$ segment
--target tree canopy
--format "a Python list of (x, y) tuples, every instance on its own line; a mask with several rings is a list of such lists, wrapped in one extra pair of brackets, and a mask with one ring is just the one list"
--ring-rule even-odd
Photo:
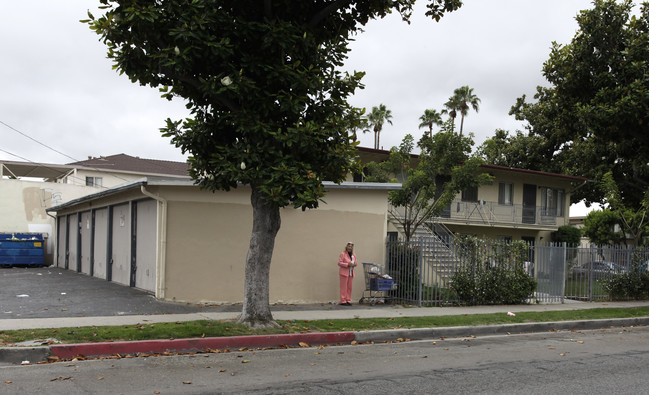
[[(211, 190), (228, 190), (244, 183), (252, 188), (253, 228), (246, 264), (244, 303), (241, 321), (252, 326), (265, 326), (274, 322), (269, 307), (268, 286), (270, 266), (275, 237), (280, 227), (279, 208), (290, 205), (304, 209), (317, 207), (325, 192), (322, 186), (323, 179), (341, 183), (349, 169), (354, 146), (347, 132), (359, 123), (360, 111), (349, 105), (346, 100), (361, 84), (362, 72), (341, 73), (338, 69), (347, 57), (349, 40), (370, 20), (398, 11), (405, 21), (410, 17), (415, 0), (324, 1), (254, 0), (100, 0), (104, 14), (97, 18), (89, 13), (88, 24), (108, 47), (108, 55), (117, 70), (139, 84), (158, 88), (166, 99), (180, 97), (186, 101), (192, 117), (184, 120), (168, 120), (163, 134), (190, 156), (191, 175), (201, 187)], [(427, 15), (438, 21), (444, 13), (458, 9), (463, 3), (459, 0), (428, 0)]]
[[(637, 16), (632, 15), (633, 1), (595, 0), (593, 9), (581, 11), (576, 18), (580, 29), (569, 44), (553, 43), (549, 59), (544, 63), (543, 74), (551, 86), (537, 88), (536, 102), (528, 103), (525, 96), (518, 99), (511, 112), (517, 119), (527, 121), (530, 135), (543, 138), (534, 147), (535, 154), (543, 159), (539, 162), (543, 170), (586, 177), (599, 181), (609, 170), (618, 183), (621, 197), (629, 207), (638, 207), (649, 184), (649, 98), (649, 3), (642, 3)], [(573, 193), (573, 201), (602, 202), (605, 195), (592, 183)]]
[(365, 123), (368, 128), (371, 128), (374, 133), (374, 149), (380, 149), (380, 134), (385, 123), (388, 123), (392, 125), (392, 113), (383, 103), (378, 106), (374, 106), (370, 112), (365, 119)]
[(544, 166), (542, 165), (544, 158), (536, 149), (544, 141), (541, 136), (524, 134), (518, 130), (515, 135), (510, 135), (509, 132), (502, 129), (497, 129), (494, 136), (484, 141), (478, 149), (476, 154), (483, 159), (486, 163), (494, 165), (533, 170), (543, 170)]
[(454, 120), (458, 112), (461, 114), (461, 121), (459, 133), (461, 136), (463, 132), (464, 119), (468, 114), (469, 109), (472, 108), (478, 113), (480, 100), (473, 92), (473, 89), (468, 86), (463, 86), (454, 90), (454, 93), (444, 105), (446, 109), (443, 111), (448, 113)]
[(479, 168), (483, 161), (470, 155), (474, 143), (471, 137), (461, 136), (453, 132), (452, 119), (445, 124), (446, 129), (431, 136), (424, 135), (418, 144), (421, 150), (416, 167), (412, 165), (411, 152), (414, 147), (412, 135), (407, 135), (399, 147), (393, 147), (388, 160), (377, 164), (372, 162), (367, 165), (370, 175), (365, 181), (387, 181), (392, 174), (402, 183), (402, 189), (389, 192), (388, 200), (392, 206), (390, 217), (400, 225), (407, 241), (413, 236), (418, 228), (428, 222), (443, 211), (460, 191), (469, 187), (475, 187), (491, 182), (493, 178), (488, 174), (479, 172)]

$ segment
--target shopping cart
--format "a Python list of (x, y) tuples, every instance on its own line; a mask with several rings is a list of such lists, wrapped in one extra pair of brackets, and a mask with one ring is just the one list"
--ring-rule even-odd
[(370, 305), (374, 305), (378, 302), (385, 302), (390, 299), (386, 292), (394, 289), (394, 282), (390, 277), (382, 273), (381, 267), (376, 264), (363, 262), (364, 275), (365, 281), (365, 288), (363, 295), (359, 301), (360, 305), (367, 299)]

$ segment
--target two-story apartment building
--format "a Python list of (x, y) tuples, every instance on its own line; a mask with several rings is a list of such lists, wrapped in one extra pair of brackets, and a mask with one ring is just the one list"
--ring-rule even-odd
[[(471, 235), (487, 238), (505, 240), (523, 240), (533, 244), (550, 241), (552, 232), (556, 231), (560, 226), (569, 225), (570, 196), (573, 190), (588, 181), (584, 178), (531, 170), (505, 167), (485, 164), (481, 166), (480, 171), (491, 174), (494, 179), (492, 183), (460, 192), (450, 205), (426, 227), (421, 227), (420, 234), (422, 235), (434, 228), (434, 232), (449, 232), (456, 235)], [(358, 147), (358, 153), (362, 163), (385, 160), (391, 152)], [(401, 232), (393, 220), (388, 230), (392, 232)], [(412, 156), (413, 165), (416, 165), (416, 157)], [(399, 210), (392, 210), (398, 215)]]
[(524, 240), (529, 242), (550, 241), (551, 233), (564, 225), (569, 225), (570, 193), (586, 182), (586, 178), (529, 170), (490, 165), (481, 165), (481, 171), (490, 173), (494, 178), (493, 183), (461, 192), (446, 210), (436, 220), (445, 225), (455, 234), (467, 234), (505, 240)]

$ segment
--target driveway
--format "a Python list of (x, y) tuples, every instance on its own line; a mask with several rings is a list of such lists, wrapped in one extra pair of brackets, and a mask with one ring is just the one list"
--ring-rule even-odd
[[(218, 305), (200, 305), (160, 301), (150, 294), (143, 291), (71, 271), (54, 267), (39, 268), (27, 267), (28, 268), (16, 267), (12, 268), (0, 268), (0, 319), (25, 318), (89, 317), (102, 316), (174, 314), (210, 312), (240, 312), (242, 308), (241, 304)], [(340, 309), (341, 307), (328, 304), (313, 304), (309, 305), (271, 305), (271, 311), (304, 310), (317, 310)], [(333, 292), (334, 298), (337, 292)]]

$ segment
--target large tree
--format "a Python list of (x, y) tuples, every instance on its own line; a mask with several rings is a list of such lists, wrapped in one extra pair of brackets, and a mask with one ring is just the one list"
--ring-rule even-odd
[(392, 113), (383, 103), (378, 106), (374, 106), (371, 111), (367, 116), (365, 120), (368, 128), (371, 128), (374, 133), (374, 149), (380, 149), (380, 134), (382, 130), (385, 123), (392, 125)]
[[(382, 17), (391, 12), (399, 12), (407, 21), (414, 5), (414, 0), (371, 0), (367, 1), (301, 0), (100, 0), (104, 14), (97, 18), (89, 14), (88, 23), (108, 47), (108, 55), (117, 70), (139, 84), (159, 88), (167, 99), (184, 98), (193, 116), (183, 121), (168, 120), (163, 132), (190, 157), (191, 175), (201, 187), (211, 190), (228, 190), (243, 184), (250, 185), (253, 214), (253, 228), (246, 262), (244, 300), (240, 321), (252, 327), (275, 325), (269, 306), (269, 273), (275, 238), (280, 226), (280, 208), (290, 205), (304, 209), (317, 207), (325, 192), (322, 186), (323, 179), (341, 183), (350, 167), (353, 145), (348, 133), (360, 114), (347, 103), (347, 98), (359, 87), (362, 73), (343, 74), (337, 70), (347, 57), (349, 40), (369, 20)], [(446, 12), (454, 11), (462, 5), (460, 0), (429, 0), (427, 15), (437, 20)]]
[(393, 147), (389, 159), (381, 163), (370, 163), (367, 167), (374, 172), (374, 177), (368, 177), (366, 181), (387, 181), (390, 175), (395, 175), (402, 184), (402, 189), (389, 192), (389, 201), (392, 207), (389, 216), (401, 226), (406, 240), (410, 240), (418, 228), (431, 221), (445, 209), (459, 192), (468, 187), (477, 187), (492, 180), (491, 175), (478, 171), (483, 161), (479, 158), (470, 156), (473, 143), (472, 137), (463, 137), (453, 132), (452, 120), (448, 120), (442, 131), (432, 136), (425, 135), (419, 142), (420, 152), (416, 166), (411, 159), (411, 152), (414, 147), (412, 135), (407, 135), (399, 147)]
[(433, 137), (433, 126), (435, 125), (442, 126), (443, 122), (441, 115), (437, 110), (433, 109), (426, 109), (423, 115), (418, 119), (422, 122), (418, 125), (420, 129), (424, 127), (429, 129), (429, 137)]
[(445, 104), (446, 110), (454, 120), (458, 112), (461, 114), (461, 122), (459, 134), (462, 136), (464, 119), (467, 115), (470, 108), (472, 108), (478, 113), (480, 100), (473, 92), (473, 89), (468, 86), (462, 86), (462, 87), (455, 89), (453, 94)]
[[(569, 44), (553, 43), (549, 59), (544, 63), (543, 73), (550, 85), (546, 87), (538, 87), (534, 103), (528, 103), (523, 95), (510, 112), (520, 120), (528, 121), (529, 134), (542, 137), (542, 144), (535, 145), (535, 151), (543, 157), (542, 164), (545, 170), (587, 177), (599, 182), (609, 170), (618, 184), (621, 198), (628, 207), (639, 207), (649, 184), (649, 72), (649, 3), (642, 3), (637, 16), (632, 16), (633, 1), (594, 0), (592, 9), (581, 11), (576, 18), (580, 28)], [(605, 195), (594, 182), (573, 193), (573, 201), (603, 202)]]
[(478, 149), (476, 154), (483, 159), (486, 163), (494, 165), (533, 170), (543, 170), (543, 157), (537, 150), (538, 146), (543, 143), (543, 138), (535, 135), (526, 135), (519, 131), (514, 135), (510, 135), (509, 132), (502, 129), (497, 129), (494, 136), (484, 141)]

